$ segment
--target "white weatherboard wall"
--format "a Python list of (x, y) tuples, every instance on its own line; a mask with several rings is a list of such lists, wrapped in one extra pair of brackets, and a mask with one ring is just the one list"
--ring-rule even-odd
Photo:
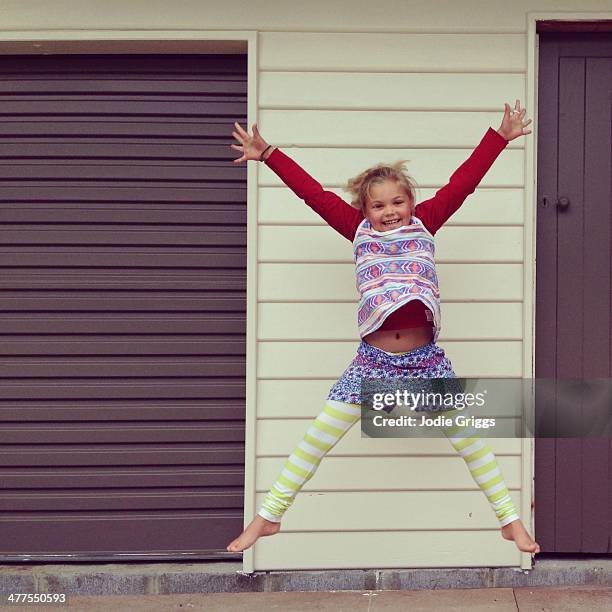
[[(154, 50), (160, 54), (180, 39), (205, 40), (209, 31), (257, 33), (257, 69), (248, 77), (257, 101), (256, 119), (264, 137), (293, 157), (326, 187), (347, 198), (341, 187), (347, 179), (378, 161), (411, 160), (409, 167), (420, 186), (417, 202), (430, 197), (469, 154), (489, 126), (498, 128), (505, 102), (526, 101), (528, 57), (527, 13), (537, 11), (563, 18), (564, 11), (610, 11), (610, 0), (515, 0), (510, 9), (507, 0), (422, 3), (418, 1), (380, 0), (374, 5), (353, 0), (313, 0), (307, 3), (271, 0), (231, 3), (216, 1), (94, 0), (5, 0), (2, 5), (3, 40), (42, 40), (41, 51), (58, 52), (52, 41), (78, 40), (96, 52), (105, 52), (107, 41), (138, 39), (160, 41)], [(286, 516), (280, 534), (262, 540), (244, 555), (246, 570), (317, 568), (516, 566), (530, 567), (530, 558), (500, 538), (497, 521), (461, 459), (446, 440), (364, 440), (357, 424), (327, 457)], [(354, 355), (358, 340), (355, 319), (356, 299), (350, 243), (330, 229), (262, 164), (249, 174), (249, 202), (257, 202), (257, 264), (257, 291), (256, 394), (249, 395), (249, 407), (256, 401), (255, 456), (247, 457), (246, 519), (250, 519), (287, 456), (322, 407), (328, 389)], [(532, 272), (533, 202), (526, 200), (526, 147), (533, 134), (509, 143), (474, 194), (436, 236), (444, 328), (440, 341), (460, 376), (530, 376), (532, 288), (523, 289)], [(490, 441), (527, 527), (532, 528), (530, 515), (532, 444), (520, 440), (494, 439)], [(250, 496), (253, 468), (257, 496)], [(527, 109), (537, 131), (535, 108)], [(3, 43), (2, 52), (11, 52), (11, 43)]]
[[(260, 34), (259, 126), (264, 137), (290, 155), (327, 188), (348, 199), (341, 188), (347, 178), (380, 161), (410, 159), (409, 168), (421, 188), (417, 202), (432, 196), (473, 149), (489, 126), (498, 129), (505, 101), (525, 100), (523, 34), (491, 34), (471, 35), (412, 33), (297, 33), (265, 32)], [(500, 538), (498, 523), (483, 494), (476, 488), (462, 459), (445, 439), (400, 440), (362, 439), (357, 424), (326, 458), (285, 517), (280, 534), (255, 546), (254, 569), (520, 565), (520, 555), (513, 545)], [(314, 416), (321, 410), (327, 391), (354, 355), (357, 344), (355, 284), (350, 242), (328, 227), (264, 165), (259, 166), (259, 269), (257, 459), (256, 479), (257, 505)], [(511, 142), (465, 205), (436, 236), (444, 328), (440, 340), (460, 376), (522, 376), (524, 167), (523, 141)], [(530, 491), (522, 479), (521, 439), (491, 440), (516, 504)]]

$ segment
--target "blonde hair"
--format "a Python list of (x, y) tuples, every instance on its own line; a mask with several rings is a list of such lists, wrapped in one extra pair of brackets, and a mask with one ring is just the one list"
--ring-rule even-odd
[(351, 205), (359, 209), (365, 214), (367, 201), (372, 199), (370, 189), (373, 184), (379, 184), (389, 180), (396, 181), (407, 193), (412, 205), (415, 206), (416, 202), (416, 190), (417, 186), (416, 182), (407, 172), (405, 165), (409, 160), (399, 160), (391, 164), (381, 163), (371, 167), (348, 181), (344, 191), (351, 193), (352, 197)]

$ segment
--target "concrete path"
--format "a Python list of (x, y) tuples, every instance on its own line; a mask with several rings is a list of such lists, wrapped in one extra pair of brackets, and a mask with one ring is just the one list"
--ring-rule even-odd
[(68, 606), (0, 606), (1, 612), (30, 612), (37, 610), (80, 612), (163, 612), (175, 611), (192, 612), (269, 612), (275, 610), (285, 612), (386, 612), (409, 610), (413, 612), (443, 610), (447, 612), (461, 611), (530, 612), (610, 612), (612, 608), (612, 587), (573, 586), (569, 587), (522, 587), (508, 588), (412, 590), (402, 591), (267, 592), (116, 596), (70, 597)]

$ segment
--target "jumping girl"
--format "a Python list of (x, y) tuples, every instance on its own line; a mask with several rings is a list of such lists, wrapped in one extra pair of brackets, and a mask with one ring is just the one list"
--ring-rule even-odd
[[(325, 406), (286, 461), (277, 480), (265, 497), (257, 515), (238, 537), (227, 546), (228, 551), (244, 551), (262, 535), (272, 535), (280, 531), (280, 521), (302, 487), (314, 474), (320, 462), (361, 416), (361, 384), (364, 378), (391, 380), (401, 372), (405, 378), (456, 378), (451, 363), (437, 343), (440, 330), (440, 297), (434, 259), (434, 234), (474, 191), (490, 167), (509, 141), (532, 132), (525, 129), (532, 119), (524, 121), (526, 111), (517, 99), (514, 110), (506, 103), (502, 123), (497, 131), (490, 128), (466, 161), (454, 172), (445, 186), (438, 190), (432, 198), (415, 205), (415, 184), (400, 161), (392, 165), (380, 164), (368, 169), (349, 181), (346, 190), (352, 194), (351, 206), (333, 192), (323, 190), (322, 186), (281, 150), (265, 142), (254, 123), (252, 137), (236, 122), (233, 136), (241, 143), (229, 145), (243, 154), (234, 163), (250, 160), (264, 161), (298, 197), (302, 199), (332, 227), (353, 243), (359, 293), (358, 324), (361, 340), (355, 358), (329, 392)], [(538, 553), (540, 548), (523, 526), (490, 446), (475, 433), (443, 428), (444, 434), (464, 460), (473, 478), (485, 495), (500, 523), (502, 537), (514, 541), (520, 551)]]

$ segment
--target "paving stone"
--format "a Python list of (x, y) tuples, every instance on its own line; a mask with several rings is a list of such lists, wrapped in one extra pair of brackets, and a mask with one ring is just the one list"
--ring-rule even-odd
[(573, 586), (552, 588), (546, 587), (540, 587), (534, 588), (518, 587), (514, 589), (516, 599), (520, 612), (609, 612), (612, 608), (612, 588), (606, 587), (590, 586), (580, 587)]
[(484, 589), (423, 589), (408, 591), (389, 591), (373, 593), (371, 612), (388, 612), (402, 610), (408, 610), (412, 612), (425, 611), (464, 612), (468, 610), (472, 612), (496, 610), (494, 612), (516, 612), (516, 605), (512, 589), (496, 588), (488, 588)]
[(358, 590), (376, 590), (377, 578), (375, 570), (327, 570), (325, 571), (309, 571), (295, 572), (269, 571), (267, 591), (309, 591)]
[[(4, 595), (12, 593), (33, 593), (37, 592), (37, 583), (36, 578), (29, 566), (13, 566), (0, 573), (0, 594)], [(0, 605), (3, 603), (1, 599)]]
[[(291, 592), (194, 594), (95, 598), (75, 597), (70, 600), (69, 612), (168, 612), (172, 611), (241, 612), (268, 612), (272, 611), (287, 612), (367, 612), (371, 595), (367, 592)], [(60, 612), (55, 607), (53, 612)]]
[(386, 570), (381, 571), (378, 589), (386, 590), (427, 589), (462, 588), (484, 588), (492, 585), (492, 576), (490, 568), (460, 568), (444, 569), (433, 568), (428, 569)]
[(146, 575), (141, 575), (137, 573), (126, 575), (121, 574), (117, 575), (104, 571), (96, 571), (88, 573), (79, 573), (41, 576), (38, 581), (42, 592), (87, 595), (132, 594), (144, 594), (152, 592), (154, 588), (151, 584), (151, 578)]
[(493, 577), (492, 586), (499, 587), (544, 586), (588, 585), (607, 586), (612, 586), (612, 561), (604, 559), (591, 559), (589, 560), (546, 560), (538, 561), (533, 570), (521, 570), (514, 568), (496, 568), (492, 569)]
[(264, 592), (269, 577), (264, 573), (247, 574), (240, 572), (235, 572), (231, 574), (218, 574), (203, 572), (166, 572), (158, 576), (158, 593), (162, 594), (183, 593), (225, 593)]

